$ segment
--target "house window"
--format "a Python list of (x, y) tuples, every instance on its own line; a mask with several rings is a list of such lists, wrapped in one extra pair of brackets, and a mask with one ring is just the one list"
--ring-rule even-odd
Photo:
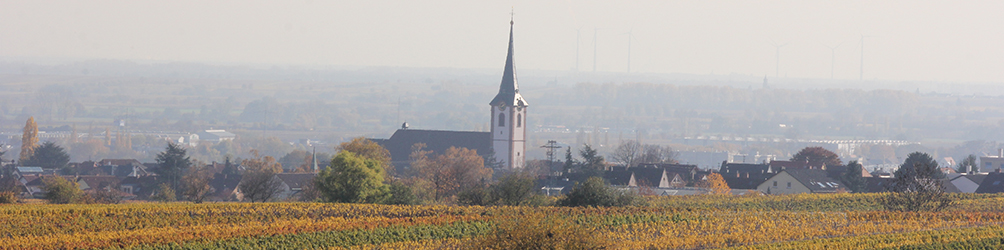
[(791, 189), (791, 185), (792, 186), (790, 181), (789, 183), (788, 181), (787, 185), (787, 189)]
[(778, 185), (777, 181), (773, 181), (773, 186), (775, 187), (779, 186)]
[(500, 127), (504, 127), (505, 125), (505, 115), (501, 113), (499, 115), (498, 122), (498, 126)]
[(517, 127), (521, 127), (522, 120), (521, 119), (521, 114), (517, 114), (516, 128)]

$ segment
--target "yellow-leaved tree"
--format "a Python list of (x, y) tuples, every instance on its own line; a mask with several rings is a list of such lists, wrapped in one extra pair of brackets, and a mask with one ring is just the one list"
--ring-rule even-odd
[(33, 117), (29, 117), (23, 130), (21, 150), (19, 157), (19, 161), (23, 162), (28, 160), (34, 155), (34, 151), (37, 146), (38, 140), (38, 129), (37, 125), (34, 120)]
[(720, 195), (726, 195), (731, 194), (731, 190), (727, 183), (721, 175), (717, 173), (712, 173), (707, 176), (707, 180), (699, 184), (699, 187), (707, 188), (710, 192), (707, 194)]

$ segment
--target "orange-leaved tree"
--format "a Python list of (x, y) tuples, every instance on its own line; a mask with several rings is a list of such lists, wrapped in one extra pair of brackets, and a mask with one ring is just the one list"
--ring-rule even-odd
[(728, 185), (720, 174), (716, 173), (712, 173), (707, 176), (707, 180), (703, 182), (700, 186), (709, 190), (709, 194), (718, 195), (724, 195), (731, 194), (731, 190)]
[(434, 199), (438, 201), (443, 199), (452, 197), (462, 190), (490, 180), (493, 172), (490, 168), (484, 167), (484, 161), (482, 157), (477, 154), (476, 150), (472, 150), (464, 148), (449, 147), (446, 152), (431, 159), (425, 158), (425, 154), (423, 154), (421, 148), (417, 149), (412, 166), (415, 170), (418, 177), (428, 181), (432, 186), (434, 190)]

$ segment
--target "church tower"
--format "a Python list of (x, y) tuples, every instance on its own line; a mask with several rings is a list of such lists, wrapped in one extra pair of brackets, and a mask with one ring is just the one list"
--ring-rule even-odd
[(511, 23), (508, 47), (508, 52), (499, 91), (490, 103), (491, 109), (491, 129), (492, 147), (496, 160), (501, 161), (502, 166), (512, 169), (517, 168), (522, 168), (525, 162), (525, 147), (527, 111), (527, 104), (519, 92), (514, 63), (513, 32), (513, 20)]

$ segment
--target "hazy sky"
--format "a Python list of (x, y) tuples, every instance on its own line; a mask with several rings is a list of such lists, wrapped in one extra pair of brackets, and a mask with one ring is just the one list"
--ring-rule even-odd
[(896, 80), (1004, 82), (1004, 1), (543, 1), (243, 1), (50, 1), (40, 0), (14, 1), (0, 0), (0, 58), (98, 59), (127, 59), (192, 62), (474, 68), (503, 68), (511, 7), (515, 8), (516, 61), (518, 69), (573, 70), (576, 66), (576, 36), (579, 31), (579, 71), (593, 71), (594, 33), (596, 37), (597, 71), (626, 72), (628, 63), (628, 31), (632, 32), (631, 72), (775, 75), (775, 44), (786, 44), (780, 51), (780, 77), (830, 78), (831, 71), (831, 47), (837, 45), (834, 76), (839, 79), (859, 79), (861, 38), (864, 34), (864, 78), (869, 79)]

